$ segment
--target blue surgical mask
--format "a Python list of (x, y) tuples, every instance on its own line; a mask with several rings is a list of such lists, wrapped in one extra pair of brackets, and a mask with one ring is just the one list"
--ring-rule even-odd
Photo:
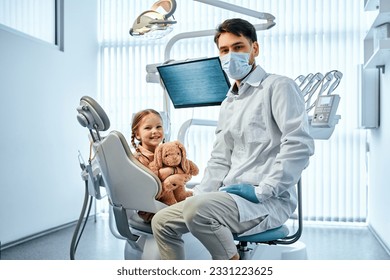
[(238, 52), (229, 52), (229, 53), (221, 57), (220, 57), (222, 68), (226, 73), (229, 77), (235, 80), (241, 80), (247, 75), (248, 75), (252, 68), (252, 65), (249, 64), (250, 53)]

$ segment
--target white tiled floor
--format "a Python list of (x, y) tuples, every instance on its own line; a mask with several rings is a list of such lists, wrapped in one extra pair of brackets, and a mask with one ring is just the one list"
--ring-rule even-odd
[[(306, 244), (308, 259), (313, 260), (390, 260), (390, 256), (367, 227), (312, 225), (305, 225), (300, 241)], [(70, 258), (70, 246), (75, 226), (72, 226), (53, 233), (1, 251), (1, 259), (8, 260), (66, 260)], [(125, 241), (117, 239), (111, 234), (108, 223), (108, 217), (98, 217), (95, 222), (93, 218), (89, 220), (77, 248), (75, 259), (102, 260), (120, 260), (124, 258), (124, 247)]]

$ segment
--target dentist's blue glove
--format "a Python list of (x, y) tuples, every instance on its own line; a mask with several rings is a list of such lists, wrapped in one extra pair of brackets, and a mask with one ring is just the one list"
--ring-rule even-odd
[(243, 198), (254, 203), (259, 203), (259, 201), (256, 195), (254, 186), (250, 184), (234, 184), (236, 185), (231, 185), (219, 188), (220, 191), (226, 191), (224, 192), (235, 194), (242, 197)]

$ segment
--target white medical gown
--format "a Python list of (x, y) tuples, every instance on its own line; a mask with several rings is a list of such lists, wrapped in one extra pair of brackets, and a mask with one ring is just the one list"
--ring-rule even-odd
[(246, 221), (262, 216), (267, 217), (259, 225), (242, 234), (247, 235), (256, 233), (280, 226), (287, 220), (294, 211), (297, 203), (295, 186), (301, 175), (302, 170), (306, 168), (309, 162), (309, 158), (314, 152), (314, 142), (309, 133), (309, 126), (302, 93), (294, 81), (286, 77), (268, 74), (258, 65), (253, 72), (241, 82), (238, 92), (234, 94), (231, 89), (222, 103), (216, 133), (216, 140), (201, 183), (195, 187), (195, 193), (217, 191), (221, 186), (242, 183), (247, 183), (257, 186), (255, 190), (260, 203), (252, 203), (236, 195), (231, 194), (239, 209), (240, 221)]

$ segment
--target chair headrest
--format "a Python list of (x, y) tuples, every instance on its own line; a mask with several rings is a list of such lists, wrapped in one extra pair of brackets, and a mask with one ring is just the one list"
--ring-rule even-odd
[(108, 117), (103, 108), (92, 98), (88, 96), (83, 96), (80, 100), (80, 106), (77, 107), (78, 114), (77, 119), (82, 126), (87, 128), (91, 130), (94, 129), (98, 131), (106, 131), (110, 126), (110, 122)]

